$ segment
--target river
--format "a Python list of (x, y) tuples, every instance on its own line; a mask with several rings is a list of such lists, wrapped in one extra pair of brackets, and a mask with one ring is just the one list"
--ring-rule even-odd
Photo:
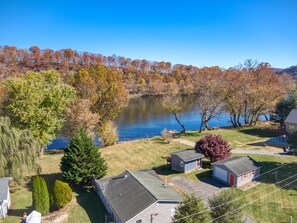
[[(175, 119), (173, 115), (168, 113), (162, 106), (161, 102), (161, 98), (151, 97), (147, 97), (143, 98), (137, 97), (139, 98), (132, 98), (130, 101), (128, 106), (124, 108), (116, 120), (120, 141), (124, 141), (161, 135), (161, 131), (165, 129), (181, 131), (181, 127), (180, 126)], [(201, 117), (199, 114), (199, 110), (196, 105), (195, 98), (187, 97), (182, 98), (184, 99), (186, 106), (186, 111), (179, 116), (181, 121), (185, 126), (187, 130), (195, 130), (199, 129), (201, 121)], [(208, 123), (212, 127), (220, 127), (230, 125), (229, 116), (223, 113), (218, 117), (213, 119)]]
[[(119, 137), (119, 141), (125, 141), (156, 136), (161, 134), (162, 130), (164, 129), (181, 131), (181, 127), (177, 122), (172, 114), (170, 114), (162, 107), (161, 98), (151, 97), (139, 97), (130, 99), (128, 106), (122, 110), (115, 122), (118, 128)], [(195, 98), (191, 97), (184, 97), (183, 99), (186, 106), (185, 112), (178, 117), (185, 126), (187, 130), (195, 130), (199, 129), (201, 121), (201, 117), (199, 114), (199, 108), (196, 107)], [(220, 127), (230, 125), (229, 116), (223, 113), (219, 117), (212, 119), (209, 123), (210, 127)], [(47, 149), (61, 149), (66, 148), (70, 140), (60, 137), (52, 141), (52, 143), (47, 146)], [(99, 145), (98, 139), (95, 143)]]

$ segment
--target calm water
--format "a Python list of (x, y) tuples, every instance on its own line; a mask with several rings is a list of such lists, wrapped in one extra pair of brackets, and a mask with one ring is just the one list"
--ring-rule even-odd
[[(147, 98), (135, 98), (131, 99), (128, 106), (123, 110), (119, 116), (116, 121), (120, 138), (120, 141), (124, 141), (134, 139), (150, 137), (160, 135), (162, 130), (166, 128), (167, 129), (181, 131), (181, 128), (175, 119), (174, 116), (168, 113), (163, 109), (160, 98), (154, 98), (151, 97)], [(195, 130), (199, 129), (201, 121), (201, 117), (199, 114), (198, 109), (195, 105), (195, 98), (186, 97), (184, 98), (186, 105), (186, 112), (180, 115), (180, 119), (185, 126), (187, 130)], [(225, 114), (221, 114), (219, 117), (212, 120), (209, 123), (211, 127), (219, 127), (223, 126), (230, 125), (229, 116)]]
[[(129, 104), (120, 114), (116, 121), (117, 124), (120, 141), (124, 141), (161, 135), (161, 131), (164, 129), (181, 131), (181, 128), (175, 119), (174, 116), (168, 113), (163, 109), (160, 98), (154, 98), (151, 97), (147, 98), (134, 98), (130, 100)], [(185, 126), (187, 130), (196, 130), (200, 128), (201, 119), (198, 108), (195, 105), (195, 98), (185, 97), (186, 111), (179, 116), (181, 121)], [(212, 127), (218, 127), (230, 125), (229, 116), (222, 114), (217, 118), (212, 119), (208, 124)], [(47, 149), (61, 149), (66, 148), (69, 143), (68, 139), (61, 137), (53, 140), (51, 144), (47, 146)], [(99, 144), (98, 140), (96, 140), (95, 144)]]

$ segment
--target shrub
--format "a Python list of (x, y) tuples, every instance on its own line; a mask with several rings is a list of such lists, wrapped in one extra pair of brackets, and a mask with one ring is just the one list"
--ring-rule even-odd
[(292, 151), (294, 155), (297, 155), (297, 130), (296, 132), (289, 136), (288, 143), (290, 144), (290, 148), (294, 151)]
[(227, 158), (231, 156), (231, 149), (229, 143), (222, 138), (221, 136), (213, 134), (209, 134), (204, 137), (198, 141), (197, 142), (195, 146), (195, 149), (199, 152), (205, 155), (205, 157), (209, 159), (212, 162), (218, 161)]
[(72, 190), (68, 184), (64, 182), (57, 180), (56, 180), (53, 188), (52, 195), (52, 203), (54, 207), (60, 209), (66, 206), (72, 199)]
[(171, 139), (172, 141), (173, 136), (172, 132), (171, 132), (166, 129), (164, 129), (161, 133), (163, 139), (168, 143), (170, 143)]
[(99, 129), (99, 134), (101, 138), (101, 140), (104, 145), (104, 146), (108, 146), (113, 145), (117, 142), (119, 138), (118, 134), (117, 129), (113, 122), (109, 121), (108, 122), (102, 123), (102, 124)]
[(49, 198), (49, 194), (47, 186), (45, 181), (44, 178), (40, 177), (41, 176), (37, 176), (35, 177), (34, 177), (32, 182), (33, 188), (32, 195), (33, 205), (33, 209), (39, 212), (43, 215), (45, 215), (49, 213), (50, 203)]
[(84, 129), (80, 128), (71, 140), (69, 146), (65, 149), (64, 154), (62, 158), (60, 166), (62, 173), (63, 178), (70, 184), (82, 185), (86, 185), (90, 184), (93, 177), (97, 178), (101, 178), (106, 175), (107, 167), (106, 163), (100, 152), (98, 147), (94, 145), (92, 138), (87, 133)]

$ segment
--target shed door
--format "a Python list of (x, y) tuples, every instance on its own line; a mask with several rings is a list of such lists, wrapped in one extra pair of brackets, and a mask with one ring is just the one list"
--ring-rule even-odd
[(215, 167), (214, 170), (214, 176), (226, 182), (227, 182), (227, 171), (224, 170), (218, 167)]
[(229, 182), (232, 187), (234, 184), (234, 175), (230, 173)]

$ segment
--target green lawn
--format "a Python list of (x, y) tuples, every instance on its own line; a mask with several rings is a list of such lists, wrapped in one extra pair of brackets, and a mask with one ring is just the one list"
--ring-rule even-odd
[[(181, 174), (171, 171), (169, 166), (166, 164), (166, 160), (161, 157), (167, 156), (171, 152), (189, 147), (176, 142), (166, 143), (159, 137), (154, 138), (125, 142), (112, 146), (100, 149), (108, 165), (108, 176), (112, 176), (120, 173), (127, 169), (137, 170), (135, 169), (154, 168), (165, 181), (174, 176), (181, 175), (193, 181), (200, 180), (211, 176), (211, 170), (204, 162), (204, 169), (198, 172), (194, 171), (186, 174)], [(245, 208), (245, 212), (252, 217), (260, 222), (278, 222), (285, 221), (290, 214), (296, 218), (297, 196), (296, 187), (290, 190), (284, 189), (256, 203)], [(68, 222), (82, 223), (93, 222), (103, 222), (104, 216), (104, 209), (97, 196), (92, 190), (82, 190), (76, 189), (74, 192), (74, 200), (68, 212), (69, 217)], [(259, 127), (247, 127), (239, 129), (223, 129), (211, 131), (211, 133), (216, 133), (220, 134), (234, 146), (238, 148), (246, 148), (249, 143), (265, 140), (277, 134), (275, 125), (268, 126), (262, 125)], [(8, 218), (4, 220), (0, 221), (2, 223), (13, 223), (18, 222), (23, 211), (30, 212), (32, 208), (30, 185), (26, 185), (22, 187), (12, 187), (11, 193), (12, 205), (12, 209)], [(47, 152), (39, 161), (40, 165), (42, 169), (42, 173), (50, 188), (55, 179), (61, 179), (61, 174), (59, 165), (63, 152)], [(287, 162), (297, 161), (297, 157), (277, 157), (253, 155), (251, 156), (263, 165), (262, 173), (282, 163)], [(260, 188), (264, 188), (274, 184), (274, 175), (267, 174), (265, 182), (245, 192), (240, 191), (237, 193), (246, 194), (250, 193)], [(290, 168), (283, 169), (278, 173), (281, 180), (293, 172), (297, 173), (297, 169), (296, 165), (291, 165)], [(206, 134), (206, 131), (201, 134), (194, 132), (182, 137), (194, 141)], [(247, 198), (247, 202), (253, 199), (271, 192), (274, 188), (268, 188), (260, 193)]]
[[(285, 163), (289, 163), (289, 165), (278, 169), (278, 180), (276, 181), (274, 172), (265, 174), (259, 178), (264, 182), (246, 191), (239, 191), (240, 195), (247, 195), (253, 193), (252, 195), (245, 198), (245, 202), (246, 204), (262, 197), (266, 197), (252, 204), (245, 207), (244, 212), (254, 219), (258, 222), (265, 223), (275, 222), (279, 223), (284, 222), (289, 222), (289, 218), (291, 215), (296, 222), (297, 216), (297, 181), (292, 184), (285, 187), (281, 189), (280, 188), (291, 182), (297, 179), (297, 177), (294, 177), (283, 182), (279, 184), (275, 185), (275, 183), (285, 179), (297, 173), (297, 157), (276, 157), (260, 155), (249, 155), (254, 159), (262, 165), (261, 173), (264, 173), (281, 165)], [(268, 195), (270, 193), (278, 189), (280, 190)]]
[[(281, 133), (278, 129), (279, 124), (273, 123), (260, 123), (259, 125), (253, 126), (247, 126), (239, 128), (221, 128), (217, 130), (207, 131), (203, 131), (201, 134), (197, 131), (187, 131), (186, 134), (181, 136), (181, 138), (195, 142), (204, 136), (208, 134), (218, 134), (222, 136), (226, 140), (230, 143), (233, 149), (263, 149), (263, 146), (260, 144), (256, 144), (259, 142), (264, 142), (273, 137), (281, 135)], [(276, 148), (266, 147), (264, 149), (273, 150)]]

